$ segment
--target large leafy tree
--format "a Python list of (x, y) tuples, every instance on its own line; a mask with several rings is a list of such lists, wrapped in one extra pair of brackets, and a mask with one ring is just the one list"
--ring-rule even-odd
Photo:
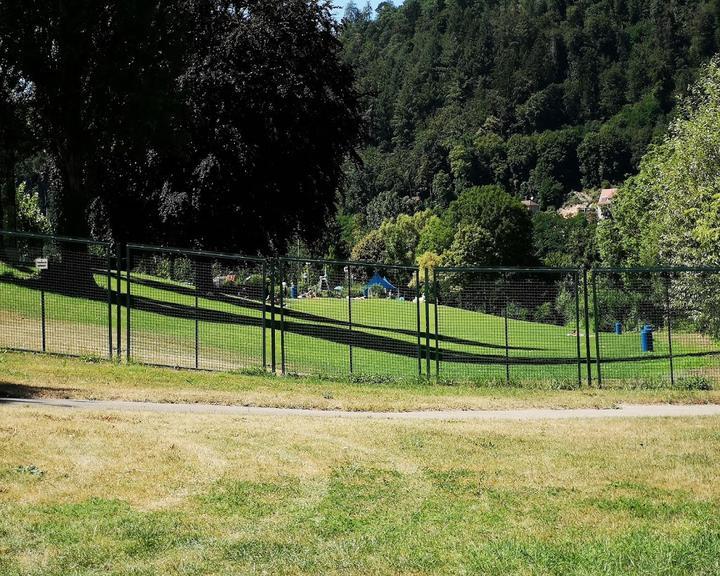
[[(0, 4), (0, 64), (17, 77), (27, 95), (30, 112), (29, 132), (35, 133), (54, 165), (53, 216), (57, 232), (85, 237), (89, 232), (90, 206), (111, 198), (103, 207), (121, 209), (108, 214), (114, 234), (122, 236), (134, 227), (147, 230), (152, 211), (146, 209), (151, 193), (150, 180), (161, 177), (157, 162), (162, 138), (173, 140), (167, 132), (173, 112), (172, 102), (178, 100), (173, 83), (182, 66), (182, 46), (190, 36), (190, 20), (181, 6), (162, 1), (96, 2), (89, 0), (53, 2), (2, 0)], [(137, 218), (139, 208), (144, 218)]]
[(28, 95), (33, 129), (49, 154), (58, 176), (53, 190), (55, 229), (63, 234), (111, 236), (119, 240), (160, 238), (209, 248), (254, 251), (282, 250), (288, 238), (299, 234), (313, 240), (322, 235), (323, 224), (333, 210), (341, 163), (358, 141), (359, 119), (350, 69), (338, 61), (339, 46), (328, 3), (323, 0), (234, 0), (76, 0), (48, 3), (37, 0), (0, 0), (0, 67), (14, 72)]
[(465, 191), (449, 206), (446, 217), (453, 228), (457, 230), (453, 244), (456, 254), (452, 262), (457, 265), (465, 264), (495, 266), (499, 265), (520, 266), (533, 263), (532, 244), (532, 226), (530, 217), (528, 212), (518, 199), (513, 197), (497, 186), (474, 187)]
[(183, 120), (182, 130), (190, 136), (182, 152), (183, 170), (175, 170), (160, 204), (162, 218), (204, 246), (223, 248), (233, 246), (251, 251), (266, 250), (282, 251), (288, 238), (298, 234), (309, 240), (319, 239), (331, 220), (343, 161), (353, 149), (359, 137), (359, 115), (350, 68), (338, 62), (339, 45), (328, 2), (311, 0), (248, 0), (212, 6), (212, 16), (207, 17), (208, 2), (195, 2), (193, 20), (206, 22), (178, 85), (189, 106)]
[[(671, 265), (720, 266), (720, 60), (715, 59), (704, 69), (703, 76), (681, 107), (680, 117), (674, 122), (666, 139), (642, 160), (640, 173), (629, 180), (621, 191), (613, 209), (613, 219), (602, 222), (598, 229), (598, 246), (605, 262), (612, 265)], [(681, 311), (702, 331), (720, 338), (720, 294), (715, 274), (678, 274), (671, 277), (669, 282), (672, 304), (676, 310)]]
[(642, 160), (640, 173), (630, 179), (620, 193), (613, 211), (614, 220), (602, 223), (600, 232), (600, 246), (605, 260), (611, 263), (635, 264), (720, 265), (720, 60), (715, 59), (704, 70), (703, 76), (681, 107), (681, 115), (672, 126), (664, 142), (655, 148)]

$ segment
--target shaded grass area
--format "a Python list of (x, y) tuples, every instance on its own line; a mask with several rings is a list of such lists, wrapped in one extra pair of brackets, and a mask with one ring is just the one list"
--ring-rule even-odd
[(609, 574), (717, 574), (720, 568), (720, 485), (715, 481), (720, 470), (720, 419), (579, 422), (475, 423), (364, 422), (317, 419), (86, 413), (0, 407), (0, 573), (5, 575), (114, 574)]
[(122, 400), (185, 403), (208, 403), (251, 406), (338, 409), (357, 411), (400, 411), (456, 409), (465, 410), (540, 407), (565, 408), (591, 407), (610, 408), (623, 403), (720, 403), (720, 390), (705, 390), (688, 382), (686, 386), (672, 388), (665, 381), (643, 382), (632, 380), (604, 389), (569, 387), (563, 382), (538, 380), (514, 383), (508, 387), (503, 380), (478, 383), (365, 378), (348, 379), (276, 377), (263, 373), (218, 372), (214, 373), (170, 369), (23, 353), (0, 353), (0, 396), (28, 398), (39, 397)]
[[(135, 361), (189, 368), (232, 370), (263, 367), (263, 356), (268, 366), (274, 354), (279, 369), (284, 358), (286, 371), (302, 374), (349, 374), (351, 361), (354, 374), (411, 377), (421, 372), (456, 380), (474, 381), (511, 380), (555, 380), (570, 383), (587, 379), (585, 334), (573, 327), (509, 319), (507, 349), (504, 317), (439, 305), (435, 327), (435, 306), (428, 306), (429, 323), (422, 305), (419, 320), (421, 337), (418, 343), (418, 308), (415, 303), (377, 299), (352, 301), (352, 331), (347, 327), (350, 314), (347, 300), (328, 298), (287, 301), (283, 316), (275, 314), (276, 327), (282, 326), (285, 338), (276, 337), (274, 348), (267, 330), (263, 338), (263, 325), (270, 326), (272, 315), (263, 304), (228, 292), (197, 294), (191, 286), (141, 274), (132, 274), (131, 355)], [(116, 347), (116, 329), (109, 332), (107, 302), (101, 297), (90, 299), (50, 292), (45, 294), (46, 350), (56, 353), (108, 355), (108, 335)], [(626, 333), (620, 336), (602, 333), (599, 342), (590, 334), (591, 373), (596, 380), (600, 372), (594, 362), (599, 347), (603, 359), (602, 376), (605, 381), (670, 379), (670, 334), (657, 332), (655, 353), (641, 354), (638, 333)], [(41, 293), (28, 275), (0, 264), (2, 287), (0, 299), (0, 346), (33, 350), (41, 349)], [(710, 339), (696, 333), (674, 333), (671, 338), (677, 379), (720, 381), (720, 347)], [(120, 337), (126, 341), (127, 308), (122, 306)], [(108, 278), (98, 273), (95, 282), (104, 287)], [(115, 291), (118, 285), (114, 274), (109, 285)], [(128, 289), (125, 279), (120, 284), (123, 293)], [(117, 308), (113, 305), (112, 322), (116, 321)]]

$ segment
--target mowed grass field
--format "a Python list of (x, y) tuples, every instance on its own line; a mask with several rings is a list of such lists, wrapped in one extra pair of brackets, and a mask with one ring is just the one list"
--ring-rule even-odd
[[(347, 299), (329, 298), (286, 300), (284, 317), (277, 313), (274, 320), (284, 328), (284, 339), (277, 330), (274, 346), (268, 329), (263, 339), (263, 303), (227, 294), (197, 295), (191, 287), (150, 276), (133, 273), (130, 342), (132, 359), (137, 362), (214, 370), (262, 369), (263, 353), (268, 367), (274, 357), (279, 371), (284, 358), (286, 372), (301, 374), (349, 374), (351, 361), (354, 374), (406, 378), (429, 373), (447, 380), (478, 381), (506, 380), (508, 370), (512, 382), (550, 380), (570, 383), (587, 380), (585, 329), (580, 329), (580, 362), (578, 358), (577, 328), (509, 319), (506, 350), (505, 318), (446, 306), (428, 307), (421, 303), (419, 318), (421, 337), (418, 350), (418, 306), (414, 302), (382, 299), (353, 300), (349, 309)], [(49, 292), (45, 294), (46, 349), (51, 352), (101, 356), (109, 354), (107, 302), (102, 298), (90, 299)], [(670, 382), (669, 333), (655, 333), (655, 353), (641, 354), (638, 333), (599, 335), (604, 381), (641, 380)], [(42, 344), (40, 291), (30, 285), (6, 280), (23, 277), (23, 273), (0, 264), (0, 273), (7, 279), (0, 282), (0, 347), (39, 350)], [(672, 339), (676, 379), (702, 379), (712, 382), (720, 381), (720, 345), (707, 337), (697, 333), (673, 332)], [(590, 335), (591, 372), (597, 378), (595, 334)], [(121, 305), (121, 339), (126, 347), (127, 308)], [(108, 278), (98, 273), (95, 281), (104, 289)], [(264, 325), (270, 327), (271, 315), (266, 306)], [(112, 306), (112, 322), (116, 322), (116, 306)], [(124, 279), (120, 285), (124, 293), (127, 287)], [(115, 348), (116, 330), (111, 331)], [(352, 330), (347, 328), (352, 313)], [(114, 275), (110, 287), (116, 289)]]
[(695, 404), (720, 403), (720, 389), (707, 390), (688, 387), (660, 387), (631, 382), (620, 382), (602, 389), (583, 387), (568, 389), (561, 384), (547, 380), (507, 386), (503, 382), (489, 383), (456, 382), (451, 385), (426, 379), (391, 380), (383, 382), (361, 379), (306, 377), (278, 377), (262, 373), (214, 372), (194, 371), (26, 353), (0, 352), (0, 397), (21, 398), (57, 398), (217, 404), (249, 406), (357, 411), (398, 412), (425, 410), (469, 410), (547, 408), (595, 408), (612, 409), (622, 404)]
[(720, 422), (718, 418), (496, 423), (338, 420), (331, 418), (284, 418), (72, 412), (0, 405), (0, 573), (6, 576), (52, 575), (407, 574), (648, 574), (716, 574), (720, 572)]

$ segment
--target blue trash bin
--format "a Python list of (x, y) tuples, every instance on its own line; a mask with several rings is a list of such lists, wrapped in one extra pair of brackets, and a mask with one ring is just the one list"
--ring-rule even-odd
[(298, 291), (297, 287), (293, 284), (292, 283), (290, 290), (290, 297), (293, 299), (297, 299), (298, 297)]
[(614, 331), (615, 335), (622, 335), (623, 331), (623, 327), (621, 322), (616, 322), (614, 326)]
[(640, 334), (641, 336), (641, 349), (643, 353), (654, 352), (654, 339), (653, 328), (647, 323), (642, 329)]

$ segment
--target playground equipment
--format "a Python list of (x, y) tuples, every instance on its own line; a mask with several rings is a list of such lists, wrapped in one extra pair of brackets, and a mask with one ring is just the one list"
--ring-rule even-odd
[(376, 272), (373, 276), (368, 282), (363, 289), (363, 293), (366, 298), (370, 296), (370, 291), (373, 286), (378, 286), (382, 288), (392, 295), (393, 291), (397, 291), (399, 297), (399, 292), (398, 288), (393, 285), (386, 277), (381, 276)]
[(324, 267), (323, 274), (319, 277), (319, 281), (317, 291), (318, 293), (322, 293), (324, 289), (325, 290), (330, 291), (330, 288), (328, 280), (327, 267)]

